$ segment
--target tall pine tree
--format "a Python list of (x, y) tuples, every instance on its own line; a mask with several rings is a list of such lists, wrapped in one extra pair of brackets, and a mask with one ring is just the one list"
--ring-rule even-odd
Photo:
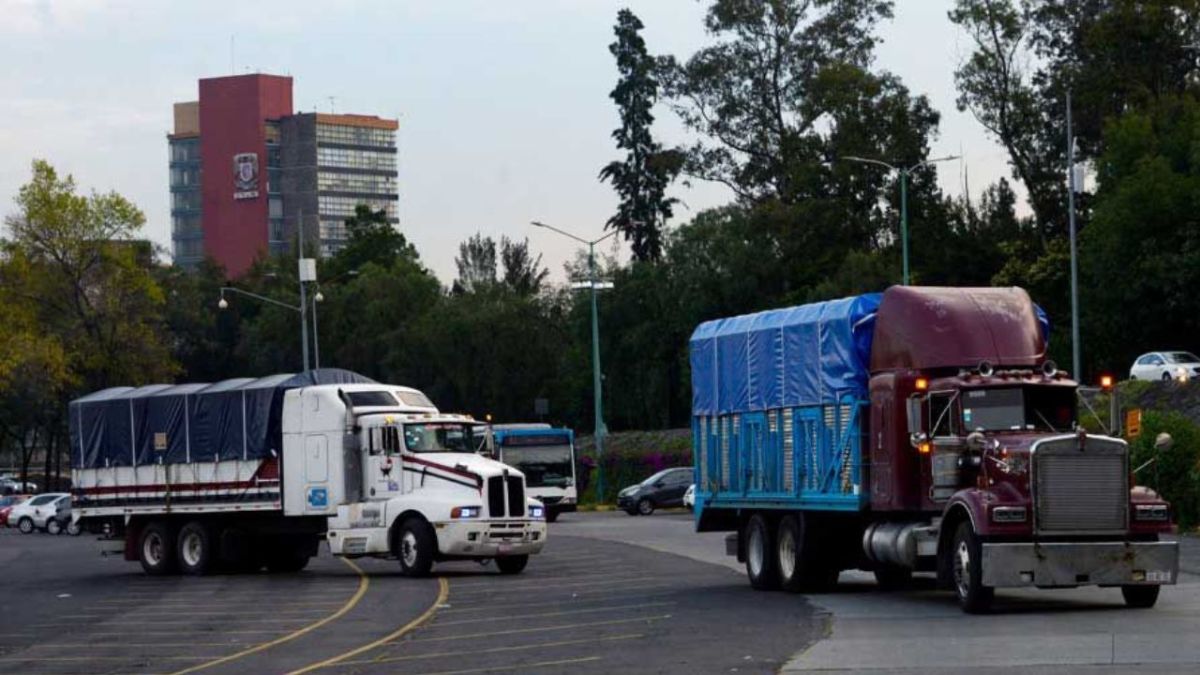
[(617, 39), (608, 47), (618, 63), (619, 81), (610, 94), (620, 111), (621, 126), (612, 132), (618, 148), (626, 152), (625, 160), (609, 162), (599, 173), (600, 180), (610, 182), (621, 200), (616, 213), (607, 221), (606, 227), (618, 229), (632, 246), (634, 258), (640, 261), (656, 261), (661, 257), (663, 248), (662, 230), (677, 200), (665, 196), (666, 189), (680, 172), (682, 161), (681, 153), (665, 149), (652, 138), (651, 129), (654, 120), (652, 109), (658, 99), (659, 83), (656, 76), (654, 59), (647, 52), (645, 43), (640, 34), (643, 24), (629, 9), (619, 11), (614, 31)]

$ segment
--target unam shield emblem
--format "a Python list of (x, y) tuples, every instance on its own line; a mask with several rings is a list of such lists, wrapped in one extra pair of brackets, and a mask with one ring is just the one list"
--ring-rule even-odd
[(257, 189), (258, 173), (258, 157), (257, 153), (241, 153), (234, 156), (235, 180), (235, 188), (239, 191), (251, 191)]

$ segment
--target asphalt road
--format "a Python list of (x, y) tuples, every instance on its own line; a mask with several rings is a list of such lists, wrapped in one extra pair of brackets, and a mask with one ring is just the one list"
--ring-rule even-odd
[[(0, 531), (0, 671), (35, 675), (67, 673), (471, 673), (482, 672), (643, 673), (774, 672), (825, 631), (825, 618), (799, 596), (755, 593), (729, 568), (628, 543), (567, 535), (568, 529), (587, 523), (620, 523), (606, 515), (575, 515), (553, 526), (546, 552), (533, 559), (523, 575), (507, 577), (472, 562), (438, 566), (439, 579), (413, 580), (400, 577), (393, 562), (364, 560), (353, 566), (324, 554), (300, 574), (153, 578), (144, 576), (137, 564), (98, 556), (96, 543), (88, 539)], [(686, 526), (688, 521), (668, 516), (661, 521)]]
[[(1178, 585), (1164, 588), (1157, 607), (1147, 610), (1127, 610), (1117, 589), (1029, 590), (998, 590), (996, 611), (986, 616), (964, 616), (950, 593), (933, 589), (932, 578), (919, 579), (912, 589), (901, 592), (882, 593), (868, 574), (843, 572), (837, 592), (806, 597), (828, 621), (828, 633), (813, 644), (797, 649), (782, 671), (934, 673), (960, 673), (969, 667), (972, 673), (1113, 673), (1117, 672), (1200, 673), (1200, 545), (1194, 538), (1183, 539), (1183, 573)], [(688, 514), (676, 513), (632, 518), (621, 512), (569, 518), (557, 526), (556, 533), (632, 544), (680, 554), (739, 572), (743, 569), (734, 559), (723, 555), (723, 534), (695, 534)]]

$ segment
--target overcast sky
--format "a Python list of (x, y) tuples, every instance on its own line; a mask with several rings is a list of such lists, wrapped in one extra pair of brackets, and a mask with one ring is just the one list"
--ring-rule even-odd
[[(170, 247), (166, 132), (171, 128), (172, 102), (197, 99), (197, 78), (258, 71), (293, 76), (296, 110), (352, 112), (399, 118), (400, 226), (443, 282), (453, 280), (457, 244), (475, 232), (529, 239), (559, 280), (573, 243), (527, 224), (539, 219), (587, 237), (598, 235), (616, 203), (611, 188), (595, 179), (601, 165), (619, 156), (608, 135), (619, 119), (609, 96), (616, 70), (608, 49), (617, 10), (628, 5), (646, 24), (644, 35), (650, 51), (685, 57), (707, 42), (702, 20), (707, 3), (693, 0), (495, 0), (340, 2), (57, 0), (0, 0), (0, 214), (13, 213), (16, 191), (28, 178), (31, 158), (45, 158), (89, 189), (120, 191), (147, 213), (146, 237)], [(945, 18), (951, 0), (897, 0), (895, 19), (882, 27), (878, 66), (899, 74), (913, 92), (927, 94), (943, 117), (934, 155), (965, 153), (965, 162), (941, 165), (941, 183), (949, 194), (961, 193), (963, 166), (968, 169), (972, 194), (1008, 172), (1003, 153), (969, 114), (956, 111), (952, 71), (969, 47), (966, 38)], [(678, 209), (677, 224), (698, 211), (730, 200), (724, 187), (700, 184), (674, 190), (688, 207)], [(669, 111), (661, 110), (656, 132), (666, 145), (685, 139)]]

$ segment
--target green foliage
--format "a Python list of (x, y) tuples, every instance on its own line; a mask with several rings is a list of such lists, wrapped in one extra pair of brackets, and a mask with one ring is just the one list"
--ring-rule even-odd
[[(693, 464), (690, 429), (672, 429), (663, 431), (614, 433), (606, 436), (604, 454), (600, 463), (596, 462), (594, 436), (577, 437), (577, 476), (579, 483), (581, 504), (615, 504), (617, 493), (622, 489), (640, 482), (664, 468), (688, 467)], [(596, 479), (598, 465), (603, 464), (605, 486), (604, 495), (596, 495)]]
[[(1191, 529), (1200, 523), (1200, 426), (1180, 413), (1153, 411), (1144, 411), (1142, 422), (1142, 432), (1131, 444), (1131, 468), (1136, 468), (1153, 459), (1153, 463), (1141, 469), (1136, 478), (1138, 484), (1149, 486), (1171, 502), (1175, 520), (1183, 528)], [(1167, 451), (1156, 451), (1154, 446), (1157, 435), (1166, 431), (1173, 437), (1173, 446)]]
[(659, 83), (654, 59), (649, 55), (640, 32), (644, 25), (629, 9), (621, 9), (614, 30), (617, 40), (608, 47), (616, 59), (619, 75), (618, 83), (610, 95), (620, 110), (621, 126), (612, 132), (618, 148), (627, 152), (624, 161), (613, 161), (606, 165), (599, 173), (600, 180), (611, 182), (620, 199), (617, 211), (607, 222), (607, 226), (621, 231), (627, 241), (631, 241), (634, 259), (640, 261), (657, 261), (663, 253), (662, 228), (673, 212), (677, 199), (665, 197), (665, 192), (682, 168), (682, 155), (674, 150), (665, 150), (653, 138), (651, 130), (654, 120), (652, 109), (658, 99)]

